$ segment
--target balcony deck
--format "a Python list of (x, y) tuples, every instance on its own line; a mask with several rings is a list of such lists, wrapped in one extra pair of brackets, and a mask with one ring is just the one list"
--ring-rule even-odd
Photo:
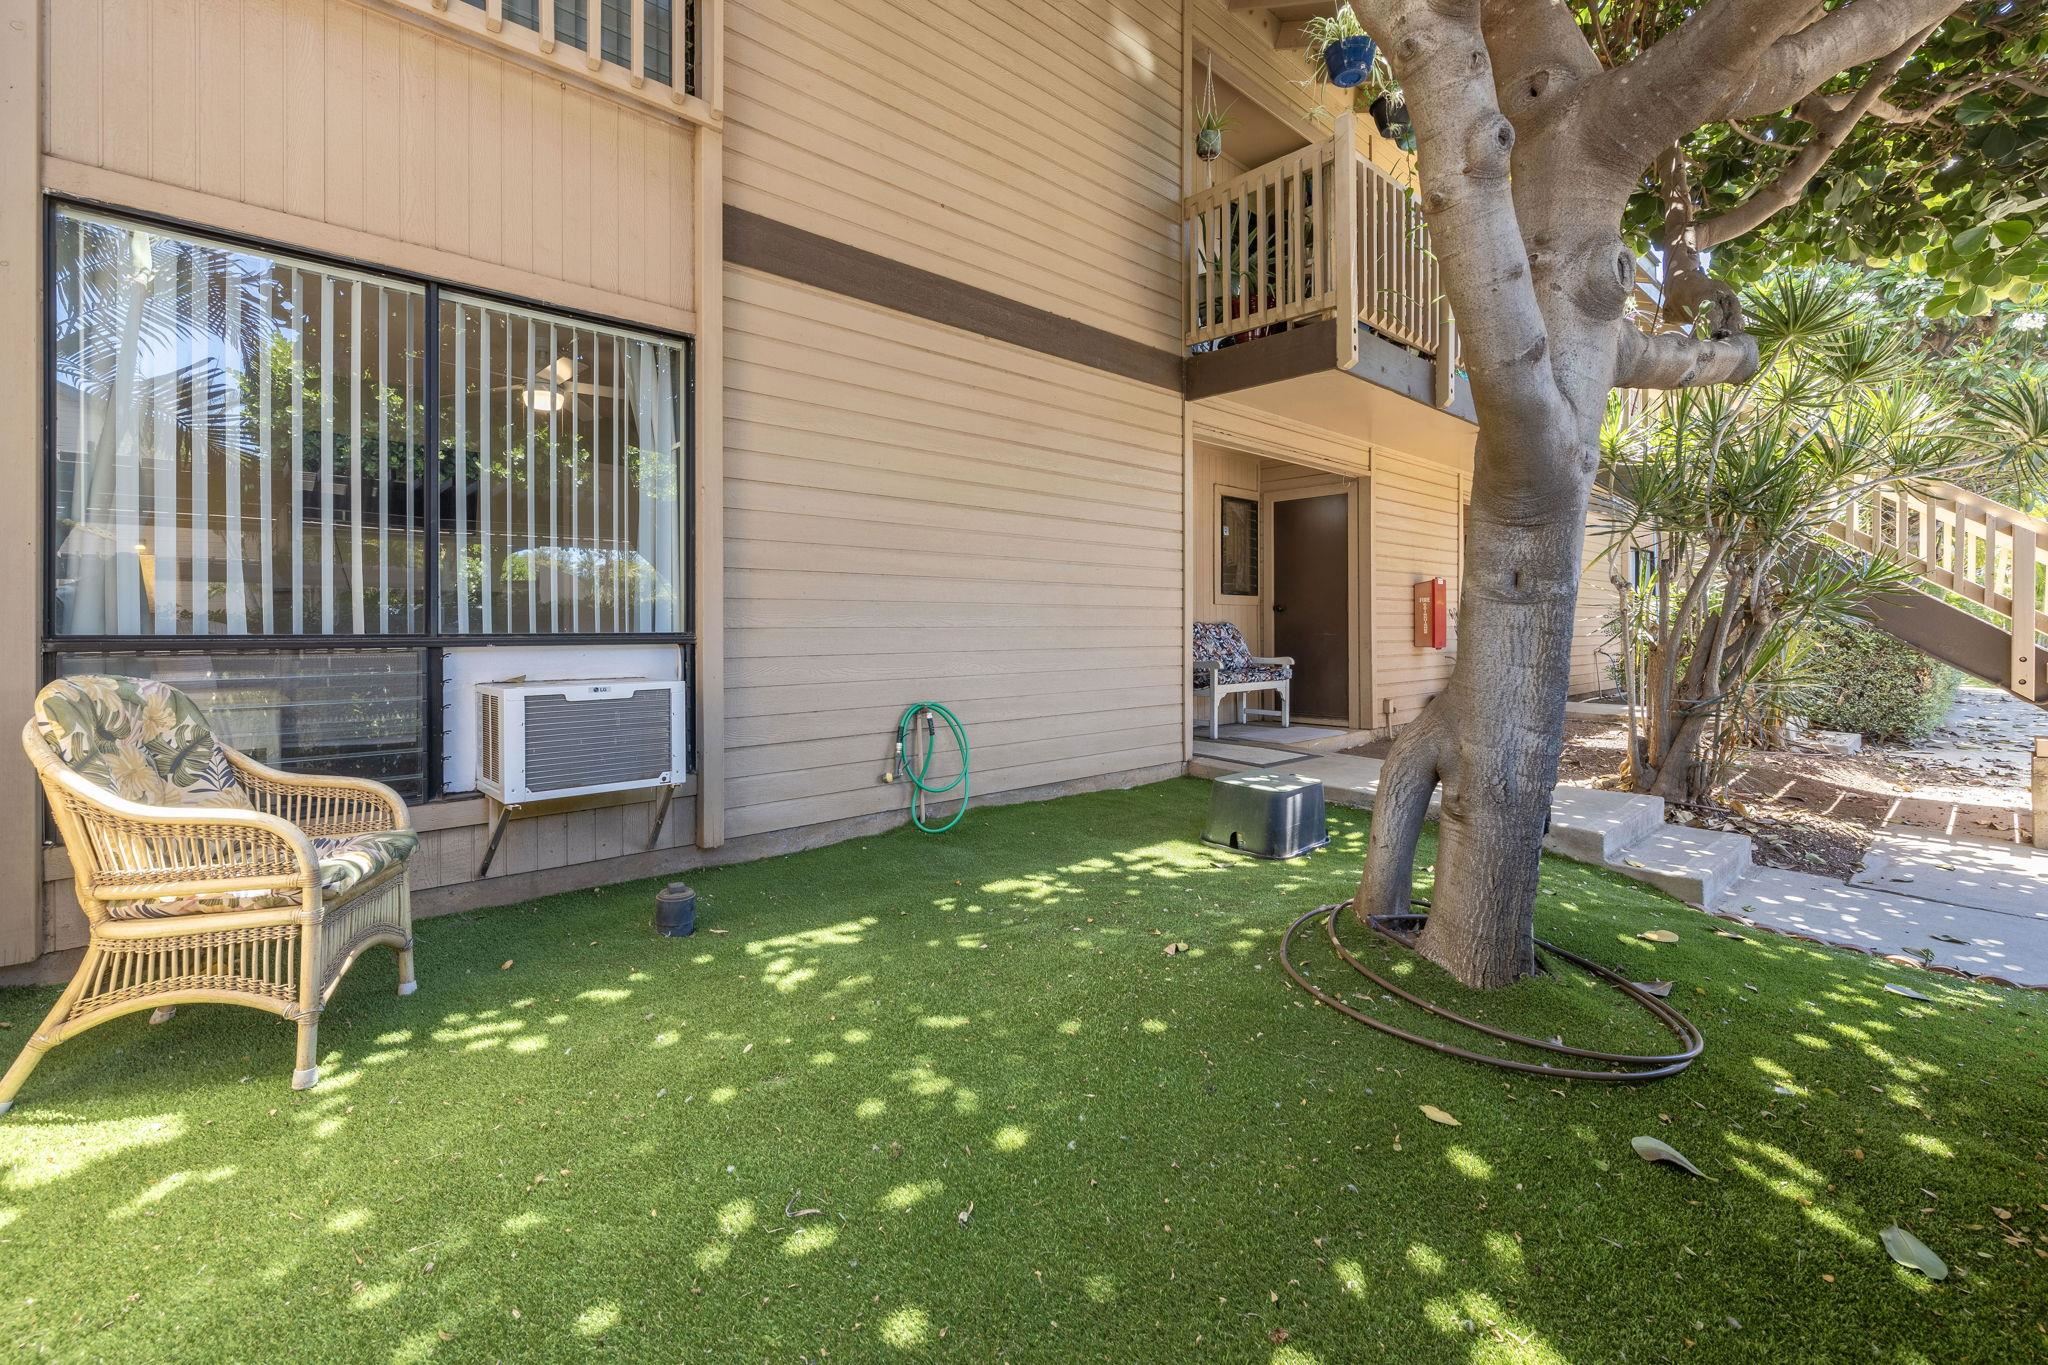
[(1410, 189), (1367, 157), (1355, 114), (1339, 116), (1331, 136), (1183, 201), (1189, 398), (1200, 399), (1331, 373), (1355, 376), (1469, 423), (1473, 420), (1470, 398), (1458, 380), (1459, 342), (1421, 210)]

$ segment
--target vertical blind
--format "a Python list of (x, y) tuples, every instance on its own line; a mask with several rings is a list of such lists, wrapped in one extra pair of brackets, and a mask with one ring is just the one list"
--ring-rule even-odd
[(75, 635), (167, 636), (408, 633), (424, 629), (424, 524), (415, 493), (425, 475), (424, 292), (410, 285), (148, 230), (66, 210), (57, 219), (54, 244), (56, 633)]
[(444, 292), (440, 299), (443, 358), (441, 438), (452, 480), (441, 525), (440, 628), (445, 633), (663, 633), (680, 631), (682, 352), (671, 342)]
[[(163, 637), (676, 633), (682, 631), (685, 352), (677, 342), (443, 291), (431, 317), (423, 287), (63, 209), (54, 230), (54, 634), (62, 636)], [(426, 408), (430, 368), (440, 386), (438, 411)], [(429, 563), (439, 575), (439, 600), (429, 615)]]

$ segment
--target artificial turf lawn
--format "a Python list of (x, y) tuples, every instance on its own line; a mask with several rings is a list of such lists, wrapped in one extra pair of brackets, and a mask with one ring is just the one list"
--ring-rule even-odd
[[(972, 813), (951, 835), (893, 834), (698, 875), (699, 934), (663, 941), (650, 933), (651, 882), (422, 923), (417, 996), (398, 1000), (388, 953), (359, 962), (323, 1021), (323, 1084), (291, 1094), (292, 1029), (251, 1010), (192, 1007), (157, 1029), (133, 1015), (56, 1049), (0, 1126), (0, 1341), (16, 1352), (126, 1359), (705, 1359), (1494, 1360), (2003, 1361), (2044, 1358), (2048, 1297), (2048, 1117), (2041, 996), (1994, 990), (1722, 925), (1632, 884), (1561, 861), (1549, 864), (1538, 932), (1641, 978), (1663, 977), (1708, 1036), (1706, 1057), (1684, 1076), (1641, 1089), (1547, 1082), (1431, 1055), (1305, 1003), (1277, 965), (1278, 932), (1294, 914), (1351, 889), (1366, 820), (1336, 810), (1330, 849), (1288, 864), (1261, 863), (1196, 843), (1207, 786), (1189, 781)], [(1490, 1018), (1575, 1042), (1656, 1043), (1612, 992), (1553, 977), (1487, 998)], [(1938, 1285), (1890, 1263), (1877, 1234), (1896, 1219), (1945, 1256), (1956, 1273)], [(1712, 1182), (1638, 1161), (1628, 1140), (1648, 1132), (1690, 1154)], [(9, 1043), (33, 1028), (53, 991), (0, 992)], [(1426, 967), (1410, 979), (1472, 1006)], [(1936, 998), (1924, 1006), (1881, 989), (1890, 980)]]

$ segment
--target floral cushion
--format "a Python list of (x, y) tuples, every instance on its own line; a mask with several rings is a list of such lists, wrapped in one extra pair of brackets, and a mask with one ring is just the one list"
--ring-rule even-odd
[(406, 861), (419, 847), (418, 835), (412, 830), (390, 830), (335, 837), (318, 837), (313, 840), (323, 894), (328, 898), (338, 898), (370, 879)]
[[(377, 876), (407, 860), (418, 849), (418, 835), (412, 830), (392, 830), (312, 839), (323, 899), (330, 904)], [(157, 919), (211, 912), (274, 908), (298, 903), (297, 893), (286, 891), (253, 891), (213, 896), (190, 896), (107, 904), (108, 914), (115, 919)]]
[(249, 808), (253, 805), (202, 712), (186, 695), (161, 682), (134, 678), (85, 675), (51, 683), (36, 697), (35, 717), (43, 737), (72, 771), (128, 800), (156, 806)]
[[(1225, 685), (1264, 681), (1281, 681), (1291, 679), (1291, 668), (1285, 665), (1252, 663), (1250, 650), (1240, 630), (1233, 624), (1226, 622), (1196, 622), (1193, 627), (1193, 657), (1197, 660), (1211, 660), (1219, 664), (1220, 680)], [(1193, 668), (1193, 685), (1198, 691), (1210, 687), (1210, 669), (1199, 663)]]

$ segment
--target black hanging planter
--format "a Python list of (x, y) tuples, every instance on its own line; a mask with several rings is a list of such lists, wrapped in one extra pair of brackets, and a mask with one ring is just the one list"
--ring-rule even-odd
[(1202, 162), (1214, 162), (1222, 153), (1222, 130), (1213, 128), (1198, 129), (1196, 141), (1196, 154)]
[(1323, 59), (1330, 83), (1340, 88), (1349, 89), (1360, 85), (1369, 77), (1373, 67), (1376, 45), (1370, 36), (1359, 35), (1339, 38), (1330, 42), (1324, 50)]
[(1412, 124), (1405, 100), (1396, 100), (1388, 94), (1382, 94), (1371, 100), (1369, 112), (1381, 136), (1397, 142), (1403, 142), (1412, 136)]

